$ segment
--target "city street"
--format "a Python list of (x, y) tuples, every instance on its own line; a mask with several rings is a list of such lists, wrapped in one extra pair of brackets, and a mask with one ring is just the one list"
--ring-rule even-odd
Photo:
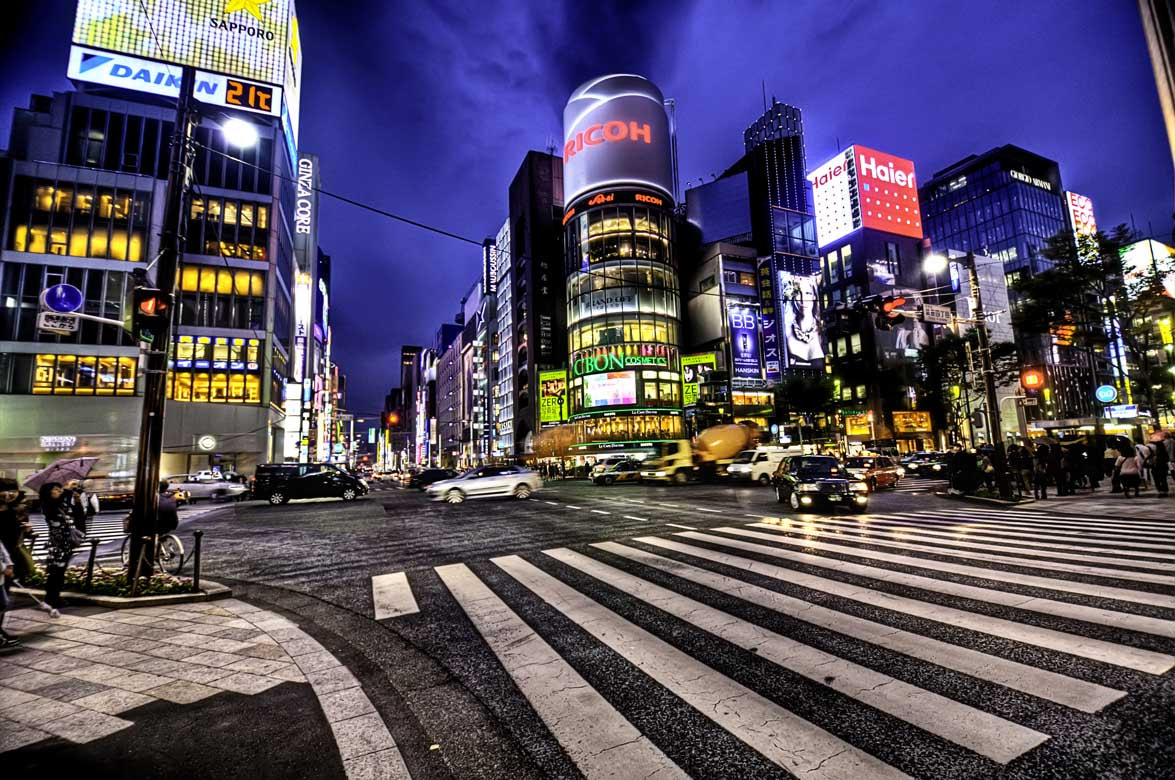
[(944, 484), (906, 480), (897, 491), (876, 494), (867, 515), (789, 513), (762, 487), (552, 484), (528, 501), (486, 499), (455, 506), (431, 503), (417, 491), (378, 489), (362, 500), (233, 505), (185, 523), (180, 533), (204, 529), (206, 576), (232, 584), (238, 596), (286, 615), (352, 668), (382, 716), (414, 778), (576, 776), (631, 765), (621, 776), (756, 777), (760, 776), (877, 777), (1162, 777), (1175, 757), (1175, 734), (1169, 714), (1175, 704), (1175, 528), (1167, 502), (1086, 496), (1013, 510), (954, 502), (932, 494)]

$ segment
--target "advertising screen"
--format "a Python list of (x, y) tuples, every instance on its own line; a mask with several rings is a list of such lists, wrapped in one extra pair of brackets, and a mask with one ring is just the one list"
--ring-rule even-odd
[(908, 412), (895, 410), (892, 414), (894, 432), (899, 434), (920, 433), (932, 433), (931, 417), (929, 411), (916, 411)]
[(285, 87), (287, 69), (300, 63), (300, 46), (291, 39), (292, 0), (140, 0), (136, 2), (112, 2), (108, 0), (79, 0), (72, 39), (73, 43), (255, 80)]
[(1173, 248), (1152, 239), (1147, 239), (1123, 247), (1119, 250), (1126, 284), (1128, 288), (1136, 288), (1146, 283), (1149, 279), (1157, 277), (1163, 287), (1165, 295), (1175, 298), (1175, 260), (1172, 256), (1175, 252)]
[(759, 329), (758, 313), (753, 307), (732, 305), (728, 310), (732, 358), (735, 377), (758, 379), (762, 378), (760, 358)]
[(693, 355), (686, 355), (681, 357), (683, 392), (683, 405), (689, 406), (697, 403), (699, 395), (699, 384), (705, 374), (715, 370), (717, 363), (717, 353), (704, 353)]
[(661, 91), (645, 78), (634, 75), (614, 74), (586, 81), (572, 93), (564, 110), (564, 202), (570, 203), (580, 195), (594, 189), (629, 183), (654, 188), (673, 198), (669, 127)]
[(820, 275), (799, 275), (781, 270), (778, 274), (780, 313), (784, 337), (783, 350), (783, 365), (787, 368), (823, 368), (824, 362), (823, 331), (819, 292)]
[(584, 377), (585, 392), (584, 403), (585, 407), (592, 407), (626, 405), (637, 403), (636, 376), (635, 371), (626, 371), (591, 375)]
[(540, 399), (540, 424), (544, 425), (560, 423), (567, 420), (567, 400), (566, 396), (567, 382), (567, 376), (564, 370), (539, 371)]
[(807, 177), (812, 186), (818, 239), (821, 246), (827, 246), (855, 230), (865, 227), (914, 238), (923, 236), (914, 165), (912, 161), (854, 144), (814, 170)]
[(1070, 221), (1076, 236), (1093, 235), (1097, 230), (1096, 220), (1094, 216), (1092, 200), (1087, 196), (1068, 191), (1066, 191), (1066, 200)]

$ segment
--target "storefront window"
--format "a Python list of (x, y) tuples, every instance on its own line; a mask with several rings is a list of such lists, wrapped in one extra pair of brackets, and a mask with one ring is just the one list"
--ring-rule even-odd
[(70, 355), (38, 354), (34, 358), (31, 388), (32, 394), (77, 395), (134, 395), (137, 360), (132, 357), (79, 356)]

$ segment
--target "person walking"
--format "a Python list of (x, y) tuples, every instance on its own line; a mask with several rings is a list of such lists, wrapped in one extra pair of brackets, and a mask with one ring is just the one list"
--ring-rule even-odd
[(48, 544), (45, 562), (47, 573), (45, 603), (49, 606), (60, 610), (65, 605), (61, 598), (61, 592), (67, 567), (74, 548), (76, 539), (69, 508), (65, 503), (64, 490), (60, 483), (48, 482), (41, 486), (39, 492), (42, 510), (48, 530)]
[(23, 546), (23, 537), (34, 530), (28, 520), (29, 506), (24, 493), (15, 480), (4, 478), (0, 480), (0, 543), (6, 550), (14, 564), (14, 579), (24, 579), (32, 570), (31, 556)]
[(1134, 490), (1135, 497), (1140, 496), (1143, 467), (1142, 459), (1137, 450), (1129, 452), (1121, 452), (1116, 462), (1117, 469), (1125, 498), (1130, 498), (1130, 490)]
[(1169, 493), (1168, 481), (1170, 474), (1170, 461), (1169, 454), (1165, 445), (1165, 433), (1162, 437), (1150, 442), (1147, 446), (1149, 453), (1148, 459), (1151, 465), (1151, 473), (1158, 497), (1167, 497)]
[(1041, 500), (1047, 500), (1047, 489), (1050, 472), (1050, 449), (1048, 445), (1042, 444), (1037, 447), (1034, 461), (1033, 484), (1034, 498)]
[(96, 513), (89, 505), (91, 496), (85, 492), (83, 485), (79, 480), (74, 479), (64, 484), (62, 499), (68, 513), (71, 517), (74, 527), (84, 535), (87, 528), (87, 520)]
[(984, 451), (978, 465), (981, 477), (984, 481), (985, 487), (989, 490), (993, 489), (995, 478), (995, 467), (989, 452)]

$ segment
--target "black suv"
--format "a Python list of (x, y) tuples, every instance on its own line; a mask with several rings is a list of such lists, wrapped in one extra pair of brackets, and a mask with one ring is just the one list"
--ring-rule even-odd
[(807, 510), (818, 504), (827, 506), (839, 505), (858, 513), (866, 511), (868, 503), (868, 484), (852, 477), (835, 457), (804, 455), (784, 459), (777, 468), (773, 480), (778, 502), (788, 504), (794, 512)]
[(327, 463), (285, 463), (258, 465), (254, 479), (253, 496), (258, 499), (265, 500), (274, 505), (284, 504), (292, 499), (339, 497), (347, 501), (355, 500), (369, 491), (365, 481), (350, 474), (337, 464)]

